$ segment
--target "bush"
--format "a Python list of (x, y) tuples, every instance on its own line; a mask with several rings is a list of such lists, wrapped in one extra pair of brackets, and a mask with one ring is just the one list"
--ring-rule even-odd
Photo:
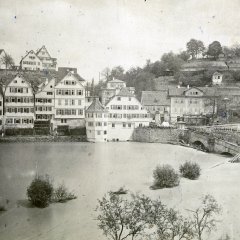
[(179, 184), (179, 176), (173, 168), (169, 165), (164, 165), (160, 166), (157, 166), (155, 170), (153, 172), (154, 181), (154, 185), (153, 188), (169, 188), (180, 185)]
[(180, 167), (180, 173), (181, 173), (183, 177), (193, 180), (197, 179), (200, 175), (200, 170), (201, 172), (200, 166), (196, 163), (188, 162), (188, 161), (186, 162), (182, 165)]
[(52, 197), (53, 191), (53, 186), (48, 176), (43, 177), (41, 176), (36, 176), (35, 178), (30, 185), (27, 190), (27, 195), (29, 200), (34, 206), (39, 207), (47, 207), (50, 202)]
[(51, 199), (55, 202), (65, 202), (69, 200), (75, 199), (77, 198), (73, 193), (69, 193), (67, 189), (63, 183), (62, 185), (61, 185), (54, 190), (53, 199)]

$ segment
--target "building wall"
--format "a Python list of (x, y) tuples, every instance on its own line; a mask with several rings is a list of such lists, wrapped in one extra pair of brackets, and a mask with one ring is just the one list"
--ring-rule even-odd
[(5, 110), (6, 122), (5, 120), (6, 127), (27, 128), (32, 128), (33, 126), (33, 122), (35, 117), (34, 114), (34, 101), (33, 92), (31, 87), (25, 80), (25, 79), (20, 76), (17, 76), (12, 80), (6, 88), (5, 93)]
[(35, 98), (35, 108), (36, 120), (49, 120), (54, 118), (54, 100), (55, 90), (54, 92), (55, 86), (55, 79), (53, 79), (45, 85), (40, 91), (36, 93)]
[(40, 59), (38, 58), (34, 52), (35, 51), (31, 51), (22, 59), (21, 64), (21, 68), (24, 70), (42, 70), (42, 63)]
[(54, 111), (55, 117), (55, 121), (56, 125), (62, 125), (77, 126), (80, 121), (77, 120), (83, 120), (85, 117), (85, 90), (81, 83), (75, 78), (73, 74), (70, 73), (62, 79), (55, 87), (55, 113)]
[(141, 126), (148, 126), (151, 120), (150, 115), (147, 111), (135, 97), (115, 96), (106, 106), (109, 112), (108, 127), (108, 140), (112, 141), (113, 140), (126, 141), (132, 139), (132, 135), (135, 128)]
[(120, 89), (124, 87), (126, 87), (126, 83), (124, 82), (115, 82), (109, 81), (107, 84), (107, 88), (110, 89), (114, 89), (119, 88)]
[(50, 55), (45, 47), (43, 46), (39, 52), (38, 51), (37, 56), (41, 59), (42, 63), (42, 68), (46, 70), (48, 69), (53, 70), (57, 70), (56, 67), (57, 69), (57, 64), (56, 60), (53, 59)]
[(223, 75), (219, 74), (218, 76), (217, 74), (212, 76), (212, 81), (213, 85), (220, 85), (222, 82)]
[(86, 112), (86, 128), (87, 140), (91, 142), (103, 142), (107, 141), (108, 129), (108, 114), (105, 112)]

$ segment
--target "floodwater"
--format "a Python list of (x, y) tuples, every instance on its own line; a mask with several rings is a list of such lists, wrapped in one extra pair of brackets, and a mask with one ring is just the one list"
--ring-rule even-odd
[[(110, 190), (115, 191), (123, 186), (131, 192), (136, 193), (142, 193), (153, 198), (160, 197), (164, 203), (179, 210), (185, 214), (186, 208), (193, 209), (199, 205), (200, 198), (206, 194), (212, 194), (223, 207), (223, 210), (217, 232), (210, 236), (220, 236), (227, 233), (234, 239), (240, 239), (239, 229), (240, 225), (239, 206), (240, 192), (239, 188), (240, 178), (240, 165), (227, 163), (227, 159), (221, 155), (209, 154), (179, 146), (154, 143), (122, 143), (30, 143), (0, 144), (0, 205), (5, 205), (8, 210), (0, 214), (0, 239), (13, 240), (33, 240), (37, 239), (46, 240), (64, 240), (79, 239), (88, 240), (107, 239), (97, 227), (95, 208), (98, 200)], [(53, 178), (55, 185), (63, 183), (77, 195), (77, 199), (64, 203), (55, 203), (44, 209), (32, 208), (26, 202), (26, 190), (36, 173), (41, 175), (48, 174)], [(149, 190), (152, 183), (152, 170), (159, 164), (171, 164), (176, 170), (185, 160), (191, 160), (199, 163), (202, 169), (202, 174), (200, 178), (194, 181), (182, 179), (179, 186), (171, 189)]]

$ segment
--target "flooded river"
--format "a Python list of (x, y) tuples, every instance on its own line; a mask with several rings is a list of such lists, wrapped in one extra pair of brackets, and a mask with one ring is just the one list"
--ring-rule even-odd
[[(227, 207), (222, 214), (226, 224), (221, 229), (221, 233), (227, 233), (231, 236), (239, 236), (239, 216), (232, 210), (235, 203), (239, 205), (239, 187), (235, 184), (239, 179), (239, 166), (226, 164), (226, 158), (219, 155), (209, 154), (179, 146), (147, 143), (33, 143), (27, 144), (0, 144), (0, 205), (5, 205), (9, 210), (0, 214), (0, 239), (13, 240), (28, 240), (81, 239), (85, 240), (106, 239), (97, 227), (95, 208), (98, 199), (110, 190), (114, 191), (123, 186), (130, 191), (143, 193), (153, 198), (160, 196), (163, 202), (182, 211), (185, 207), (192, 208), (196, 207), (200, 197), (205, 194), (210, 193), (222, 204)], [(26, 204), (26, 190), (36, 173), (41, 175), (48, 174), (53, 178), (55, 185), (63, 183), (77, 195), (78, 199), (63, 203), (52, 204), (48, 207), (43, 209), (31, 208)], [(190, 160), (200, 163), (202, 170), (202, 174), (199, 180), (193, 181), (182, 179), (179, 187), (154, 191), (149, 189), (152, 183), (152, 170), (159, 164), (170, 164), (177, 169), (185, 160)], [(229, 177), (230, 171), (233, 177)]]

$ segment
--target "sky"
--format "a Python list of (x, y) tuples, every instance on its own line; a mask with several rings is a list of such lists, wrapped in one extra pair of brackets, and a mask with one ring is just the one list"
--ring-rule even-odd
[(138, 66), (142, 67), (148, 59), (155, 61), (160, 59), (162, 54), (169, 51), (178, 52), (185, 49), (186, 43), (192, 38), (202, 40), (206, 46), (213, 41), (218, 40), (223, 45), (230, 46), (240, 41), (240, 16), (239, 12), (240, 6), (240, 0), (112, 0), (43, 0), (39, 1), (33, 0), (0, 0), (0, 48), (12, 55), (17, 66), (27, 51), (39, 49), (42, 45), (46, 46), (51, 56), (58, 58), (58, 67), (76, 67), (79, 74), (87, 80), (95, 79), (97, 81), (100, 72), (106, 67), (123, 66), (125, 70)]

